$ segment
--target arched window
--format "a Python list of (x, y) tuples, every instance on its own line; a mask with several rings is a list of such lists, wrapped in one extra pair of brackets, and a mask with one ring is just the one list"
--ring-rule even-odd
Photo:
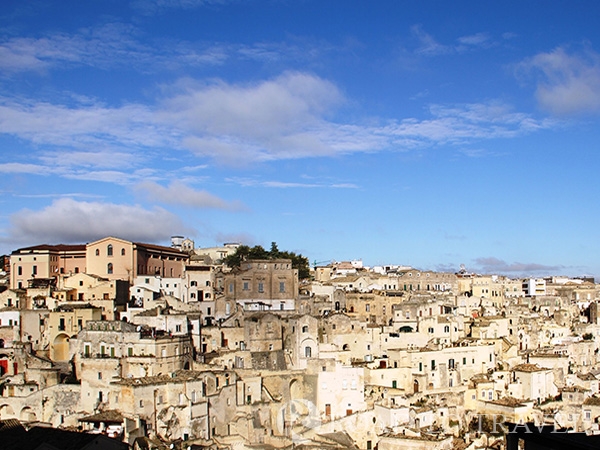
[(210, 287), (211, 283), (210, 281), (206, 281), (206, 286)]
[(113, 247), (110, 243), (107, 247), (107, 256), (113, 256)]
[(121, 251), (121, 255), (124, 256), (125, 256), (125, 248), (122, 248)]
[(107, 268), (107, 273), (109, 274), (113, 274), (113, 265), (112, 263), (108, 263)]
[(96, 249), (95, 254), (97, 256), (101, 255), (100, 254), (100, 253), (99, 249)]
[(308, 328), (310, 328), (306, 325), (305, 324), (302, 328), (302, 332), (304, 333), (308, 333)]

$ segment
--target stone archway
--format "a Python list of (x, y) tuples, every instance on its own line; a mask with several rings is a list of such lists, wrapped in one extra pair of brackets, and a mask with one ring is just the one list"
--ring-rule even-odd
[(14, 410), (13, 409), (11, 405), (5, 404), (0, 406), (0, 420), (4, 420), (10, 418), (15, 418)]
[(29, 422), (33, 422), (37, 420), (37, 417), (34, 411), (29, 407), (25, 407), (21, 410), (20, 415), (20, 419), (23, 421)]
[(55, 337), (52, 347), (52, 352), (51, 359), (54, 361), (67, 361), (69, 358), (69, 335), (62, 333)]
[(289, 385), (290, 397), (291, 400), (299, 399), (303, 398), (302, 388), (300, 382), (296, 379), (295, 378), (291, 380)]

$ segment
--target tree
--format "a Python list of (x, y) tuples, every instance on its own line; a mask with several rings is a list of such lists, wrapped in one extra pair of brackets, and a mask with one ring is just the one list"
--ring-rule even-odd
[(249, 260), (290, 259), (292, 262), (292, 267), (298, 270), (298, 275), (299, 279), (305, 279), (310, 277), (310, 271), (308, 258), (304, 257), (303, 255), (292, 252), (279, 250), (276, 242), (272, 242), (270, 250), (266, 251), (263, 247), (259, 245), (252, 247), (245, 245), (240, 245), (236, 250), (236, 252), (224, 258), (223, 263), (232, 268), (239, 267), (243, 261)]

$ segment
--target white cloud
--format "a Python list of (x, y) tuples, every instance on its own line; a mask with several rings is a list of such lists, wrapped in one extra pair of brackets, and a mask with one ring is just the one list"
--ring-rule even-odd
[(0, 166), (0, 173), (13, 174), (28, 174), (45, 175), (49, 175), (46, 167), (42, 165), (33, 164), (15, 163), (2, 163)]
[(557, 115), (566, 115), (592, 113), (600, 113), (600, 54), (589, 50), (577, 55), (568, 53), (564, 48), (557, 48), (551, 52), (538, 54), (520, 64), (517, 69), (538, 75), (536, 97), (541, 107), (550, 112)]
[(321, 182), (307, 183), (289, 182), (268, 180), (266, 181), (261, 181), (248, 178), (230, 178), (226, 181), (230, 181), (245, 187), (255, 187), (278, 188), (282, 189), (291, 188), (324, 188), (347, 189), (358, 189), (357, 185), (350, 183), (329, 183)]
[(135, 165), (137, 158), (135, 154), (131, 152), (117, 151), (108, 147), (105, 151), (73, 151), (69, 152), (64, 150), (44, 153), (40, 156), (40, 160), (45, 164), (49, 166), (68, 167), (116, 168), (128, 168)]
[[(89, 102), (67, 106), (13, 99), (0, 98), (0, 133), (13, 135), (45, 148), (37, 157), (51, 173), (70, 178), (130, 183), (143, 175), (159, 178), (156, 173), (140, 173), (139, 167), (149, 167), (164, 150), (187, 150), (200, 157), (225, 165), (245, 166), (252, 163), (286, 159), (317, 157), (388, 150), (399, 151), (440, 144), (465, 144), (475, 140), (512, 137), (555, 125), (552, 120), (539, 121), (526, 114), (512, 111), (506, 104), (494, 102), (445, 106), (432, 104), (429, 117), (424, 119), (410, 118), (383, 123), (354, 124), (334, 121), (333, 116), (345, 102), (343, 95), (331, 82), (307, 73), (288, 72), (276, 78), (251, 85), (233, 85), (219, 81), (201, 84), (185, 80), (176, 84), (162, 102), (155, 106), (131, 104), (113, 108)], [(0, 171), (36, 173), (40, 171), (38, 165), (30, 163), (19, 165), (16, 161), (0, 164)]]
[(443, 44), (439, 42), (431, 35), (424, 31), (421, 25), (415, 25), (411, 27), (411, 34), (417, 38), (419, 44), (415, 51), (418, 55), (433, 56), (460, 53), (471, 50), (482, 49), (486, 49), (496, 45), (491, 36), (487, 33), (482, 32), (471, 35), (462, 36), (457, 38), (455, 43), (449, 44)]
[(417, 38), (419, 42), (419, 46), (416, 51), (416, 53), (431, 56), (443, 54), (446, 54), (452, 51), (451, 47), (438, 43), (432, 36), (424, 31), (421, 25), (414, 25), (411, 29), (412, 34)]
[(228, 58), (233, 50), (224, 45), (206, 44), (199, 43), (156, 41), (149, 44), (142, 44), (139, 39), (140, 31), (133, 25), (116, 22), (87, 28), (83, 28), (72, 34), (62, 33), (49, 34), (40, 38), (22, 37), (6, 39), (0, 42), (0, 71), (8, 74), (26, 71), (46, 72), (50, 69), (62, 70), (66, 67), (81, 65), (97, 67), (104, 69), (116, 67), (137, 67), (145, 71), (154, 70), (158, 67), (168, 68), (210, 65), (218, 65)]
[(490, 36), (486, 33), (477, 33), (477, 34), (465, 36), (458, 38), (458, 42), (464, 45), (476, 47), (481, 46), (485, 46), (490, 40)]
[(99, 105), (86, 106), (76, 105), (71, 107), (40, 102), (4, 98), (0, 98), (0, 133), (15, 135), (37, 144), (48, 144), (79, 148), (118, 146), (157, 146), (173, 144), (173, 140), (168, 130), (161, 129), (154, 121), (152, 111), (144, 105), (125, 105), (121, 107), (111, 108)]
[(178, 181), (174, 181), (167, 187), (162, 186), (154, 182), (143, 182), (138, 184), (135, 188), (137, 191), (145, 195), (152, 200), (162, 203), (183, 205), (188, 207), (220, 209), (233, 211), (237, 211), (246, 209), (242, 203), (237, 201), (231, 202), (226, 201), (205, 191), (196, 190)]
[(89, 242), (107, 236), (115, 236), (135, 241), (151, 242), (164, 241), (172, 235), (190, 231), (176, 216), (161, 208), (156, 208), (149, 210), (136, 205), (122, 205), (111, 203), (77, 201), (69, 198), (63, 198), (57, 200), (42, 210), (36, 211), (25, 209), (15, 213), (10, 218), (12, 227), (9, 234), (10, 239), (16, 242), (77, 243)]
[(208, 156), (218, 161), (243, 163), (333, 153), (333, 149), (324, 141), (321, 132), (330, 126), (326, 119), (327, 114), (344, 99), (334, 84), (315, 76), (302, 73), (286, 73), (278, 78), (249, 86), (237, 86), (219, 82), (208, 85), (194, 86), (184, 86), (184, 92), (164, 101), (161, 118), (180, 128), (187, 136), (182, 143), (200, 156)]

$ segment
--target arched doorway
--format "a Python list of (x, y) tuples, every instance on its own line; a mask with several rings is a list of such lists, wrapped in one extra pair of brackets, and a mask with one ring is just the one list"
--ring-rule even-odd
[(24, 407), (21, 411), (20, 415), (20, 419), (24, 421), (31, 422), (36, 421), (37, 417), (35, 413), (30, 407)]
[(303, 398), (302, 389), (301, 385), (297, 379), (292, 379), (290, 382), (289, 386), (290, 394), (290, 399), (292, 400), (299, 399)]
[(10, 418), (15, 418), (14, 410), (13, 409), (10, 405), (5, 404), (0, 406), (0, 419), (2, 420)]
[(55, 361), (67, 361), (69, 358), (69, 336), (63, 333), (57, 335), (53, 342), (52, 355), (51, 359)]
[(419, 383), (417, 379), (415, 379), (413, 383), (413, 389), (414, 393), (418, 393), (419, 391)]

